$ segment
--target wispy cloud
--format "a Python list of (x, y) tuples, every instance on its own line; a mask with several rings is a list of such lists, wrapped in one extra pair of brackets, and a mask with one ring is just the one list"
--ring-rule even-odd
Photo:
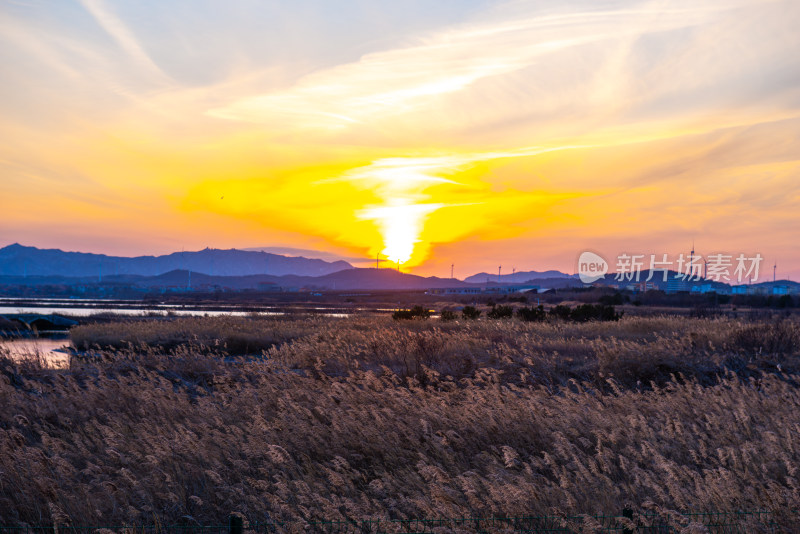
[(318, 129), (338, 129), (419, 110), (433, 104), (439, 97), (458, 92), (485, 79), (512, 73), (534, 66), (538, 58), (559, 53), (566, 49), (627, 37), (634, 38), (645, 33), (656, 33), (699, 25), (720, 11), (720, 6), (669, 8), (653, 4), (642, 4), (637, 9), (628, 9), (559, 13), (546, 16), (539, 15), (511, 21), (502, 20), (453, 28), (430, 36), (411, 46), (366, 55), (356, 62), (315, 72), (301, 79), (289, 89), (238, 99), (225, 106), (208, 110), (211, 116), (241, 121), (288, 124), (294, 127)]
[(147, 53), (135, 36), (121, 19), (115, 15), (103, 0), (80, 0), (81, 4), (103, 29), (128, 55), (134, 64), (144, 73), (161, 82), (167, 82), (169, 78)]

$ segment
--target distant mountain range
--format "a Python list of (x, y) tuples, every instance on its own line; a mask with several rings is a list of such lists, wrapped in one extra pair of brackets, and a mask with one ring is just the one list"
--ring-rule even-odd
[[(97, 286), (148, 289), (162, 288), (202, 290), (224, 289), (291, 290), (421, 290), (445, 288), (478, 288), (488, 285), (527, 285), (551, 288), (583, 287), (577, 276), (555, 271), (525, 271), (499, 276), (484, 272), (470, 276), (463, 280), (420, 276), (399, 272), (393, 269), (357, 268), (344, 261), (326, 261), (301, 257), (290, 257), (259, 251), (207, 249), (195, 252), (183, 252), (160, 256), (120, 257), (35, 248), (15, 244), (0, 249), (0, 285), (22, 287), (54, 285), (67, 286)], [(637, 289), (688, 290), (695, 285), (705, 285), (707, 290), (724, 290), (734, 284), (708, 281), (696, 281), (682, 285), (668, 282), (678, 274), (670, 271), (666, 282), (661, 271), (654, 273), (646, 288), (636, 285)], [(637, 280), (616, 280), (616, 274), (609, 273), (595, 284), (626, 288)], [(755, 283), (754, 286), (769, 286), (774, 285), (796, 287), (798, 283), (785, 281)], [(638, 282), (646, 282), (650, 271), (641, 271)]]
[[(420, 276), (399, 272), (393, 269), (355, 268), (348, 262), (292, 257), (260, 251), (207, 249), (195, 252), (182, 252), (159, 256), (121, 257), (38, 248), (15, 244), (0, 249), (0, 284), (16, 286), (122, 286), (144, 288), (206, 289), (215, 288), (268, 290), (294, 288), (337, 290), (421, 290), (443, 288), (476, 287), (488, 283), (497, 284), (497, 277), (481, 273), (464, 280)], [(547, 287), (562, 287), (581, 284), (574, 277), (555, 271), (527, 271), (501, 277), (501, 283), (546, 283)]]
[(464, 279), (465, 282), (482, 284), (487, 282), (494, 283), (511, 283), (515, 284), (524, 283), (531, 280), (536, 280), (556, 278), (577, 278), (577, 275), (570, 275), (554, 270), (542, 271), (544, 272), (534, 271), (522, 271), (509, 274), (503, 274), (499, 275), (482, 272), (468, 277)]
[(287, 275), (312, 276), (321, 276), (348, 269), (353, 269), (352, 265), (344, 261), (327, 261), (302, 257), (291, 257), (258, 251), (206, 249), (194, 252), (180, 252), (159, 256), (122, 257), (76, 252), (66, 252), (56, 249), (42, 249), (14, 244), (0, 249), (0, 276), (55, 276), (102, 279), (109, 276), (126, 275), (155, 276), (177, 270), (184, 270), (215, 276), (243, 276), (263, 274), (277, 276)]

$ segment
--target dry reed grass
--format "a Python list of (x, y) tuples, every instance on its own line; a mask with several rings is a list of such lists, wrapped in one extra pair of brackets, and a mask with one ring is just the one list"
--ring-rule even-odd
[[(798, 347), (790, 342), (772, 345), (768, 334), (759, 345), (750, 325), (725, 319), (625, 318), (618, 323), (414, 322), (399, 324), (386, 318), (281, 322), (257, 325), (260, 333), (280, 329), (284, 337), (259, 359), (231, 358), (196, 345), (176, 345), (168, 354), (160, 348), (136, 346), (74, 361), (68, 372), (0, 359), (0, 524), (95, 524), (191, 521), (214, 523), (236, 511), (251, 519), (350, 519), (503, 515), (618, 513), (625, 502), (638, 511), (770, 509), (783, 513), (800, 503), (797, 467), (800, 456), (800, 391), (793, 368)], [(662, 374), (686, 369), (685, 378), (663, 379)], [(797, 333), (797, 325), (789, 323), (774, 327)], [(788, 531), (796, 516), (782, 519)]]

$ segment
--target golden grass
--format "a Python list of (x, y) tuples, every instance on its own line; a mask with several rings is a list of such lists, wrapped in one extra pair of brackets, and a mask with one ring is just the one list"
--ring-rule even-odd
[[(502, 515), (619, 513), (626, 502), (638, 511), (766, 509), (785, 512), (800, 503), (797, 468), (800, 458), (800, 393), (794, 368), (797, 352), (795, 323), (760, 325), (764, 344), (751, 325), (724, 319), (625, 318), (618, 323), (407, 322), (378, 318), (254, 322), (253, 332), (283, 331), (263, 358), (221, 358), (225, 354), (180, 344), (168, 351), (140, 346), (76, 360), (69, 371), (52, 371), (0, 358), (0, 524), (96, 524), (191, 521), (216, 523), (236, 511), (253, 521), (267, 519), (349, 519)], [(786, 339), (770, 353), (765, 350), (777, 328)]]

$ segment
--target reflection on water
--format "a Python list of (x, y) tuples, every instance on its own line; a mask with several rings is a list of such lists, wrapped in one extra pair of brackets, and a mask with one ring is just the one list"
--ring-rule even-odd
[(300, 304), (258, 305), (229, 303), (206, 303), (178, 304), (162, 302), (146, 302), (133, 300), (115, 299), (32, 298), (20, 298), (0, 297), (0, 315), (25, 314), (61, 315), (83, 317), (99, 314), (112, 314), (130, 316), (210, 316), (230, 315), (243, 316), (256, 314), (263, 316), (281, 316), (296, 313), (311, 313), (333, 317), (347, 317), (353, 310), (336, 306), (329, 306), (307, 303)]
[[(23, 307), (19, 306), (11, 307), (0, 306), (0, 314), (41, 314), (48, 315), (53, 314), (85, 317), (103, 313), (111, 313), (120, 315), (137, 316), (148, 314), (191, 316), (201, 316), (236, 315), (243, 316), (250, 315), (254, 312), (223, 310), (189, 310), (179, 309), (145, 308), (126, 308), (72, 307)], [(260, 311), (258, 315), (285, 315), (281, 312), (266, 312)]]
[[(291, 314), (283, 311), (238, 311), (230, 309), (225, 310), (211, 309), (174, 309), (152, 308), (102, 308), (90, 307), (86, 308), (76, 307), (6, 307), (0, 306), (0, 315), (29, 314), (56, 315), (82, 317), (87, 317), (104, 313), (128, 316), (224, 316), (228, 315), (239, 316), (284, 316)], [(320, 310), (327, 310), (331, 308), (299, 308), (291, 311), (312, 312), (319, 316), (343, 318), (351, 316), (350, 312), (333, 312), (325, 313)]]
[(69, 367), (70, 357), (69, 353), (64, 351), (72, 347), (69, 340), (35, 339), (16, 339), (12, 340), (0, 340), (0, 353), (10, 356), (12, 360), (21, 361), (27, 360), (40, 363), (44, 367), (55, 369), (64, 369)]

